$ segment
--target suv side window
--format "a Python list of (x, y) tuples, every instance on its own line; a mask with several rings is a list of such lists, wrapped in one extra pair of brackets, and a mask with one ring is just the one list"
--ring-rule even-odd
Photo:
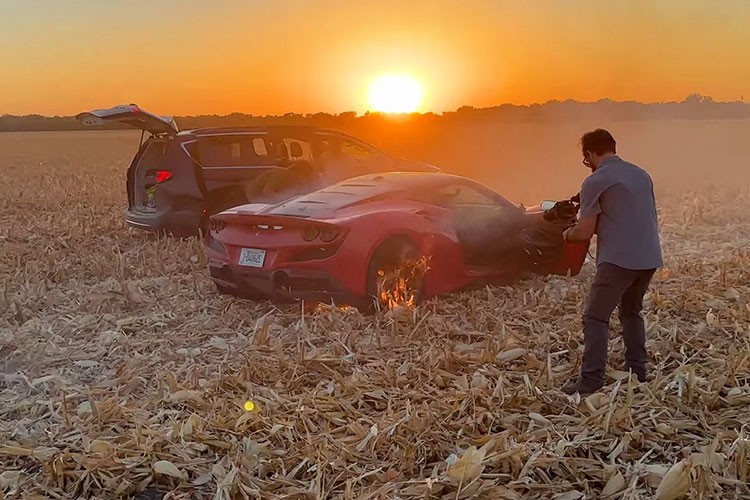
[(264, 138), (262, 137), (257, 137), (253, 139), (253, 147), (255, 152), (257, 156), (262, 157), (268, 157), (268, 147)]
[(268, 163), (268, 154), (263, 137), (244, 135), (223, 135), (199, 137), (197, 141), (198, 158), (204, 167), (232, 167), (255, 166), (263, 165)]
[(286, 151), (288, 152), (288, 158), (293, 161), (298, 161), (302, 160), (311, 161), (313, 160), (313, 155), (312, 148), (309, 142), (294, 138), (284, 138), (283, 142), (286, 147)]
[(353, 158), (357, 159), (368, 160), (376, 158), (378, 155), (373, 151), (367, 148), (362, 145), (348, 140), (341, 141), (341, 152), (346, 155)]

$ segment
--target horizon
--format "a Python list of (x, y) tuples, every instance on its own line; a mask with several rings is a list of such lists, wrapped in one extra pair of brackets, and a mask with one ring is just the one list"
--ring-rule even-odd
[(136, 105), (145, 110), (163, 116), (187, 118), (206, 117), (214, 116), (219, 118), (228, 117), (236, 114), (260, 118), (279, 118), (290, 115), (303, 117), (319, 115), (336, 116), (349, 115), (354, 113), (357, 118), (372, 115), (397, 116), (421, 116), (432, 115), (441, 116), (468, 109), (476, 111), (496, 109), (506, 107), (527, 108), (569, 103), (585, 105), (600, 104), (636, 104), (645, 106), (673, 104), (688, 104), (691, 99), (701, 99), (704, 104), (735, 104), (750, 105), (742, 99), (721, 101), (709, 96), (696, 93), (691, 93), (680, 100), (656, 101), (622, 100), (616, 100), (606, 97), (590, 101), (571, 99), (553, 99), (542, 102), (535, 102), (524, 104), (505, 102), (479, 107), (468, 105), (462, 105), (454, 109), (444, 110), (437, 112), (427, 110), (398, 113), (368, 110), (363, 112), (348, 110), (332, 113), (322, 111), (301, 113), (295, 112), (289, 112), (277, 114), (268, 114), (258, 115), (251, 112), (233, 111), (221, 114), (215, 113), (193, 114), (175, 114), (163, 113), (158, 110), (149, 109), (136, 103), (120, 103), (81, 110), (69, 115), (48, 115), (37, 113), (31, 113), (20, 115), (9, 113), (0, 112), (0, 117), (11, 117), (22, 118), (38, 116), (44, 118), (62, 119), (75, 117), (77, 113), (122, 105)]
[[(750, 86), (750, 66), (742, 48), (750, 45), (750, 2), (731, 0), (709, 4), (698, 0), (651, 2), (581, 0), (563, 3), (546, 0), (525, 4), (503, 1), (468, 0), (460, 4), (447, 0), (431, 2), (383, 0), (375, 5), (334, 0), (276, 2), (216, 0), (210, 4), (194, 1), (108, 3), (79, 0), (44, 5), (17, 0), (2, 0), (0, 22), (0, 42), (8, 48), (0, 90), (0, 110), (7, 115), (71, 116), (81, 111), (134, 102), (146, 109), (174, 116), (226, 115), (234, 112), (259, 116), (323, 113), (334, 114), (390, 109), (441, 113), (467, 106), (481, 109), (506, 104), (525, 106), (556, 101), (676, 102), (690, 94), (710, 95), (721, 102), (741, 102)], [(395, 87), (375, 85), (389, 75), (402, 79)], [(411, 96), (404, 102), (405, 78), (411, 82)]]

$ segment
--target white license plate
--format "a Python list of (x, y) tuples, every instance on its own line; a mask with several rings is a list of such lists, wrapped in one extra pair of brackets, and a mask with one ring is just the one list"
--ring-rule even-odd
[(253, 267), (262, 268), (265, 259), (266, 251), (262, 249), (242, 248), (240, 254), (238, 262), (239, 265)]

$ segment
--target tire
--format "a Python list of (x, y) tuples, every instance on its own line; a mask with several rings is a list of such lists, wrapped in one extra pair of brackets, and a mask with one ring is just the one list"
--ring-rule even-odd
[[(420, 304), (424, 297), (424, 278), (426, 269), (417, 264), (423, 257), (417, 245), (409, 238), (405, 236), (396, 236), (387, 239), (375, 251), (368, 265), (366, 285), (367, 294), (373, 301), (373, 307), (380, 310), (388, 309), (395, 305), (399, 305), (403, 303)], [(387, 291), (384, 297), (380, 292), (380, 285), (384, 280), (388, 281)], [(399, 277), (403, 278), (406, 286), (405, 291), (396, 286)], [(381, 275), (381, 270), (385, 276)]]

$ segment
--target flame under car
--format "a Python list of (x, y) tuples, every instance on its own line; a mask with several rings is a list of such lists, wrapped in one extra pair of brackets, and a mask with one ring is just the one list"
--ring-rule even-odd
[(485, 186), (468, 178), (442, 173), (393, 172), (360, 176), (274, 205), (250, 204), (226, 210), (212, 217), (203, 245), (209, 260), (210, 275), (220, 292), (253, 299), (268, 299), (276, 301), (306, 300), (367, 308), (415, 304), (430, 297), (492, 283), (509, 283), (529, 273), (543, 274), (576, 275), (583, 264), (589, 244), (563, 242), (562, 231), (575, 221), (575, 211), (564, 216), (548, 217), (541, 207), (523, 208)]

